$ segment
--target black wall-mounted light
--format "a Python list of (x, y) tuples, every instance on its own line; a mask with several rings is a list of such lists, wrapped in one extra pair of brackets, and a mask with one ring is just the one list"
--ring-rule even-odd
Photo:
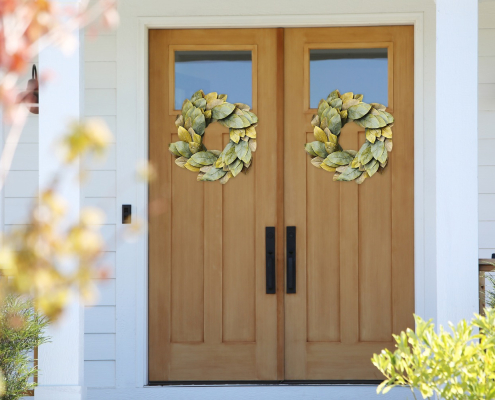
[(32, 78), (28, 82), (26, 91), (20, 93), (18, 97), (18, 103), (25, 103), (28, 107), (30, 112), (34, 114), (39, 114), (39, 84), (37, 70), (36, 65), (33, 65), (32, 70)]

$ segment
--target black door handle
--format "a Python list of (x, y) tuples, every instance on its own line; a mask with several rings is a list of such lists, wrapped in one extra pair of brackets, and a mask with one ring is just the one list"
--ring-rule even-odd
[(275, 294), (276, 292), (275, 273), (276, 275), (275, 260), (275, 227), (266, 227), (265, 235), (266, 251), (266, 294)]
[(287, 259), (287, 272), (286, 270), (287, 278), (287, 286), (286, 293), (296, 293), (296, 226), (288, 226), (287, 229), (286, 243)]

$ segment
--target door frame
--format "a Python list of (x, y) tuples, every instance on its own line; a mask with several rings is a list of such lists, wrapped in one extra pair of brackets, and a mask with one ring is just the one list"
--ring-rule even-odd
[[(423, 46), (424, 28), (424, 13), (393, 13), (387, 14), (293, 15), (282, 16), (230, 17), (217, 16), (197, 17), (138, 17), (137, 62), (133, 65), (121, 63), (119, 55), (119, 64), (132, 68), (137, 80), (137, 114), (134, 102), (128, 102), (119, 107), (117, 115), (117, 127), (122, 126), (124, 115), (137, 115), (135, 139), (136, 148), (134, 152), (136, 162), (148, 159), (148, 30), (153, 29), (245, 28), (277, 28), (357, 26), (414, 25), (414, 194), (415, 286), (415, 313), (422, 316), (427, 314), (427, 287), (425, 253), (427, 246), (426, 214), (430, 200), (426, 195), (424, 188), (427, 179), (424, 166), (424, 77), (424, 50)], [(134, 282), (136, 299), (134, 334), (136, 346), (135, 353), (135, 369), (136, 387), (148, 387), (148, 381), (148, 240), (146, 234), (141, 239), (131, 245), (135, 248), (135, 277)], [(148, 206), (148, 185), (140, 184), (135, 187), (136, 215), (143, 223), (147, 231)], [(117, 50), (118, 54), (127, 49), (128, 44), (118, 36)], [(125, 290), (117, 290), (117, 308), (121, 297), (123, 299), (129, 295)], [(126, 81), (118, 75), (117, 88), (125, 87)], [(131, 150), (126, 150), (128, 156)]]

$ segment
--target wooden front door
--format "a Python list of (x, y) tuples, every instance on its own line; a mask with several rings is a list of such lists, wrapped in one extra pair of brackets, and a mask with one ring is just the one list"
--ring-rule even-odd
[[(277, 157), (272, 151), (277, 145), (276, 105), (277, 101), (277, 30), (151, 30), (149, 38), (150, 161), (158, 168), (159, 180), (150, 185), (149, 256), (149, 380), (153, 382), (172, 381), (277, 380), (277, 295), (266, 294), (265, 275), (265, 227), (276, 225), (277, 197)], [(211, 77), (221, 75), (220, 85), (229, 80), (236, 91), (243, 84), (240, 80), (251, 80), (251, 86), (242, 86), (250, 99), (228, 97), (228, 101), (251, 103), (253, 110), (264, 123), (257, 128), (258, 146), (253, 165), (247, 174), (241, 174), (226, 184), (197, 182), (196, 174), (176, 166), (168, 148), (169, 143), (178, 140), (175, 119), (183, 100), (193, 94), (188, 92), (175, 108), (175, 95), (180, 96), (179, 88), (174, 88), (176, 79), (184, 87), (192, 82), (198, 85), (210, 84), (194, 72), (181, 68), (180, 73), (188, 74), (184, 80), (176, 71), (178, 56), (183, 57), (186, 68), (196, 64), (205, 69), (217, 66), (220, 70), (210, 70)], [(209, 126), (205, 134), (205, 145), (210, 149), (222, 150), (230, 139), (228, 129), (216, 123)], [(244, 75), (250, 66), (228, 60), (239, 58), (246, 53), (251, 62), (251, 76)], [(223, 87), (202, 87), (193, 88), (223, 93)], [(216, 60), (208, 60), (208, 54), (215, 54)], [(162, 208), (157, 214), (153, 210)]]
[[(158, 169), (159, 179), (149, 187), (149, 383), (180, 381), (371, 380), (382, 378), (370, 361), (372, 354), (392, 345), (392, 334), (413, 326), (414, 299), (413, 118), (413, 27), (365, 27), (353, 28), (189, 30), (151, 30), (149, 40), (150, 159)], [(250, 173), (231, 179), (227, 184), (197, 182), (194, 174), (175, 165), (167, 144), (178, 139), (174, 122), (183, 99), (193, 94), (180, 91), (179, 57), (190, 61), (209, 52), (235, 52), (221, 59), (241, 57), (248, 51), (251, 68), (249, 77), (240, 66), (232, 91), (242, 86), (259, 118), (257, 147)], [(395, 118), (393, 148), (387, 168), (359, 186), (352, 182), (333, 182), (331, 173), (312, 167), (303, 144), (314, 140), (310, 122), (320, 89), (325, 97), (335, 89), (365, 94), (364, 102), (383, 102)], [(266, 294), (265, 227), (276, 228), (276, 294)], [(286, 227), (296, 227), (295, 290), (287, 293)], [(340, 142), (345, 149), (358, 149), (364, 141), (364, 130), (351, 122), (342, 130)], [(222, 149), (229, 141), (228, 130), (216, 123), (207, 128), (205, 143), (209, 149)], [(207, 90), (210, 64), (198, 73), (188, 72), (186, 83)], [(229, 82), (231, 72), (225, 71), (222, 79)]]
[[(351, 380), (380, 379), (381, 375), (369, 360), (373, 354), (386, 347), (393, 348), (392, 334), (413, 326), (414, 292), (413, 123), (413, 27), (287, 29), (285, 34), (286, 95), (285, 112), (285, 224), (297, 228), (297, 292), (285, 295), (285, 378), (291, 380)], [(326, 56), (321, 50), (329, 51), (326, 59), (331, 60), (333, 49), (338, 56), (345, 48), (350, 59), (355, 56), (355, 50), (386, 49), (388, 80), (388, 109), (395, 117), (393, 148), (387, 168), (359, 186), (353, 182), (333, 182), (331, 173), (313, 167), (304, 151), (304, 143), (314, 141), (311, 117), (316, 111), (310, 104), (310, 88), (317, 90), (316, 85), (324, 85), (328, 93), (336, 89), (346, 92), (353, 74), (362, 73), (366, 80), (361, 83), (362, 91), (369, 80), (378, 80), (380, 72), (352, 70), (353, 64), (327, 71), (316, 84), (310, 81), (318, 71), (310, 65), (311, 54), (317, 60)], [(364, 142), (364, 129), (349, 122), (342, 131), (339, 141), (344, 149), (358, 150)], [(363, 97), (365, 102), (379, 102), (377, 88)], [(360, 86), (352, 91), (359, 92)]]

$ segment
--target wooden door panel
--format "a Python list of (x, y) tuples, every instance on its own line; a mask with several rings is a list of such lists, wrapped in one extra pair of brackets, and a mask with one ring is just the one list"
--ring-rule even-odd
[[(307, 230), (307, 263), (313, 267), (308, 270), (307, 283), (307, 342), (327, 342), (340, 341), (340, 272), (338, 263), (329, 264), (327, 258), (322, 256), (322, 251), (330, 257), (339, 255), (340, 237), (336, 234), (339, 230), (340, 197), (332, 195), (338, 187), (338, 183), (331, 181), (323, 174), (315, 174), (311, 172), (312, 165), (308, 164), (305, 169), (308, 195), (307, 202), (307, 225), (315, 228)], [(314, 136), (312, 132), (306, 134), (305, 142), (314, 140)]]
[[(278, 331), (277, 296), (284, 296), (281, 287), (278, 294), (265, 294), (265, 227), (283, 223), (276, 218), (277, 200), (277, 159), (272, 152), (277, 142), (275, 119), (277, 84), (277, 30), (265, 29), (237, 30), (151, 30), (149, 40), (150, 160), (158, 169), (159, 179), (149, 186), (149, 378), (151, 382), (175, 381), (242, 380), (273, 380), (278, 378)], [(224, 185), (217, 182), (196, 182), (196, 174), (176, 166), (168, 148), (169, 142), (177, 140), (175, 121), (173, 86), (174, 50), (252, 50), (253, 86), (253, 110), (263, 122), (257, 129), (258, 151), (254, 154), (252, 166), (247, 174), (241, 174)], [(204, 143), (210, 149), (223, 149), (229, 140), (228, 129), (214, 123), (207, 128)]]
[[(392, 345), (392, 334), (413, 326), (414, 299), (413, 154), (413, 27), (368, 27), (364, 28), (335, 28), (285, 29), (285, 223), (297, 227), (297, 294), (285, 294), (285, 330), (286, 340), (285, 377), (289, 380), (371, 380), (382, 378), (370, 361), (372, 354)], [(359, 186), (354, 183), (332, 181), (332, 174), (313, 167), (303, 150), (303, 143), (314, 141), (310, 119), (316, 111), (309, 109), (309, 49), (382, 48), (388, 48), (388, 110), (395, 115), (394, 148), (385, 171), (372, 177)], [(342, 130), (340, 142), (344, 149), (358, 150), (365, 140), (364, 129), (350, 122)], [(347, 77), (331, 77), (338, 83)], [(328, 93), (335, 90), (338, 86), (328, 88)], [(375, 101), (367, 96), (364, 101)]]

